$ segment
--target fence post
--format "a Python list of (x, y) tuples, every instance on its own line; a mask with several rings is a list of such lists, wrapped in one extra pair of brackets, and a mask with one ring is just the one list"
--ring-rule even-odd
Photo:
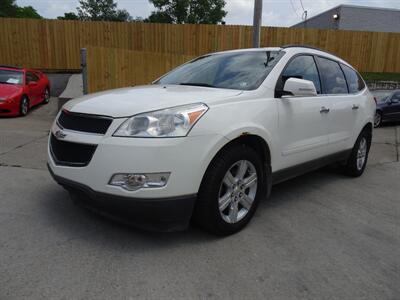
[(87, 94), (88, 93), (87, 76), (87, 49), (85, 48), (81, 48), (80, 51), (80, 56), (82, 72), (83, 88), (83, 94)]

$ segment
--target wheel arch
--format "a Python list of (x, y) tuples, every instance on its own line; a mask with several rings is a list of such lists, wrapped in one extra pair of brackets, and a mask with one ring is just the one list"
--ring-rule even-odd
[[(223, 155), (224, 151), (229, 148), (234, 146), (241, 145), (250, 147), (258, 153), (263, 163), (262, 167), (264, 171), (266, 178), (271, 176), (271, 149), (268, 143), (264, 138), (259, 135), (244, 132), (235, 138), (231, 139), (220, 148), (215, 154), (209, 162), (203, 174), (202, 179), (200, 185), (201, 186), (208, 171), (214, 160)], [(267, 180), (267, 194), (268, 196), (271, 190), (272, 184), (271, 180)]]
[(365, 124), (360, 133), (364, 131), (367, 131), (368, 132), (370, 136), (372, 136), (373, 126), (374, 125), (370, 122), (366, 123), (368, 124)]

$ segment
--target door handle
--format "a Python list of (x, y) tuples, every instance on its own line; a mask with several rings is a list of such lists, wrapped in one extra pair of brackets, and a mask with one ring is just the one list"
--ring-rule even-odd
[(330, 109), (325, 107), (326, 106), (322, 106), (320, 112), (321, 113), (329, 113)]
[(355, 104), (353, 104), (352, 109), (352, 110), (356, 110), (359, 109), (359, 106)]

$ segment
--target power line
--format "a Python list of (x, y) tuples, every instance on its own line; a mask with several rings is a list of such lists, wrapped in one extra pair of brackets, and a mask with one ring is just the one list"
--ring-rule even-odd
[(297, 16), (297, 17), (301, 18), (299, 14), (297, 12), (294, 5), (292, 0), (290, 0), (291, 5), (294, 12)]
[(305, 11), (304, 7), (302, 1), (303, 0), (300, 0), (300, 3), (303, 10), (304, 13)]

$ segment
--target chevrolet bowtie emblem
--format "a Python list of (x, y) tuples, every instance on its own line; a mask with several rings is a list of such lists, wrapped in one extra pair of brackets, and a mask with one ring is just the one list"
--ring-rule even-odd
[(64, 133), (60, 130), (57, 130), (54, 134), (57, 139), (62, 139), (66, 137), (68, 135)]

